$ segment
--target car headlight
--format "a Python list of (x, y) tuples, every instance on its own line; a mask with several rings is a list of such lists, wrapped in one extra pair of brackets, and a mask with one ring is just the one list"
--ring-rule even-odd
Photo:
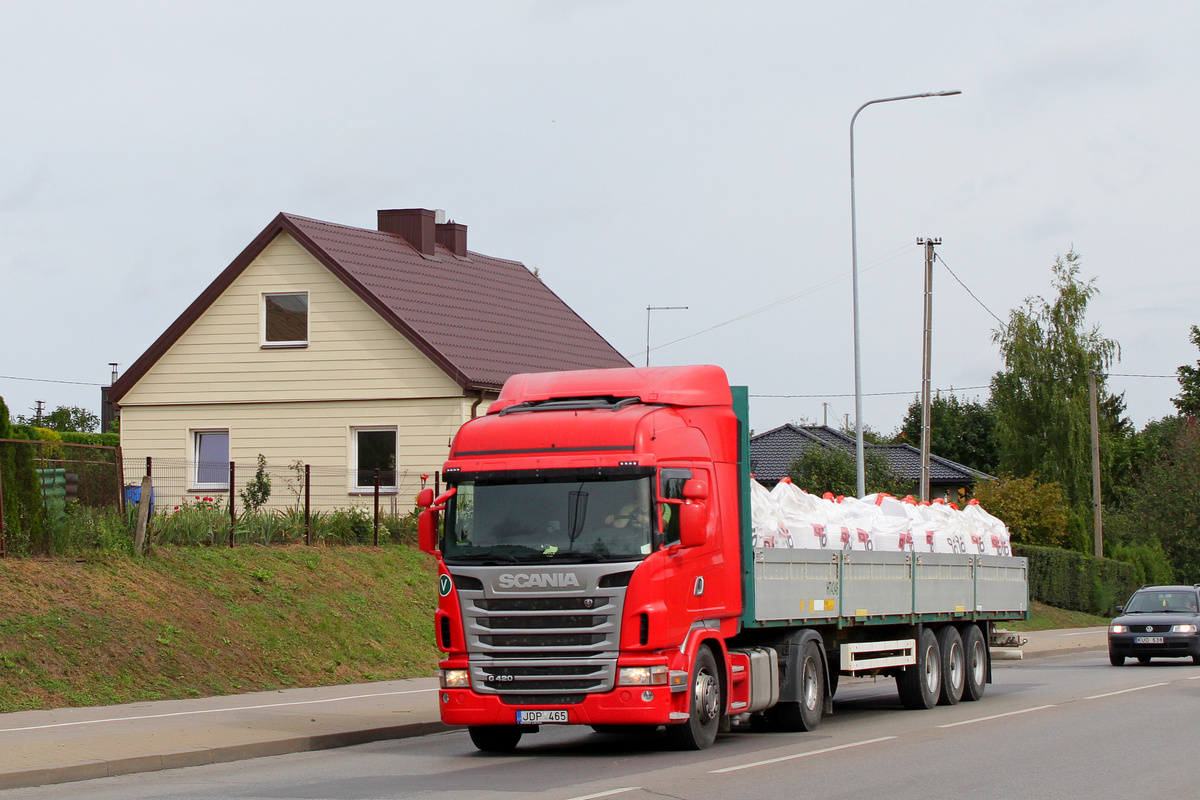
[(666, 665), (653, 665), (655, 666), (621, 667), (618, 673), (618, 685), (627, 686), (662, 685), (666, 685), (668, 681), (668, 669)]
[(1197, 633), (1197, 625), (1193, 624), (1178, 624), (1172, 626), (1172, 633)]
[(1114, 633), (1119, 634), (1128, 632), (1128, 626), (1120, 624), (1113, 624), (1109, 626), (1109, 633)]
[(469, 670), (465, 669), (442, 669), (439, 674), (441, 688), (470, 688)]

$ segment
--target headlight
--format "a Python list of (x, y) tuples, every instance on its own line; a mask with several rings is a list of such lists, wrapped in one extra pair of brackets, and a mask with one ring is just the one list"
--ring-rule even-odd
[(654, 666), (630, 667), (620, 667), (618, 674), (618, 685), (629, 686), (658, 685), (667, 685), (668, 669), (666, 665), (656, 665)]
[(1109, 632), (1119, 634), (1128, 632), (1128, 626), (1119, 624), (1113, 624), (1109, 626)]
[(1197, 626), (1194, 624), (1178, 624), (1172, 626), (1172, 633), (1197, 633)]
[(470, 688), (470, 684), (469, 671), (465, 669), (445, 669), (440, 671), (440, 684), (442, 688)]

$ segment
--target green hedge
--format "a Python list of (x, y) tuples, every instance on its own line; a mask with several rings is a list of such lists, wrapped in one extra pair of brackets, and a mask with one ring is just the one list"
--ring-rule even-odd
[(1031, 599), (1059, 608), (1081, 611), (1103, 616), (1112, 614), (1117, 604), (1123, 604), (1140, 585), (1138, 568), (1133, 564), (1106, 558), (1097, 558), (1071, 550), (1023, 545), (1013, 545), (1014, 554), (1029, 558), (1029, 587)]

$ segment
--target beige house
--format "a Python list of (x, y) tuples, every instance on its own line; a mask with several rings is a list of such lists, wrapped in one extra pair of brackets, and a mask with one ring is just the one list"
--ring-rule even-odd
[(193, 494), (216, 495), (229, 492), (229, 461), (237, 463), (235, 492), (254, 471), (259, 453), (275, 468), (306, 463), (321, 480), (313, 505), (335, 507), (371, 500), (377, 468), (383, 492), (404, 495), (441, 466), (455, 430), (466, 420), (483, 412), (510, 374), (630, 364), (522, 264), (467, 251), (465, 225), (438, 222), (432, 210), (409, 209), (378, 212), (378, 230), (359, 229), (280, 213), (112, 386), (111, 396), (120, 409), (122, 447), (129, 477), (151, 456), (156, 476), (176, 475), (173, 485), (157, 480), (159, 506)]

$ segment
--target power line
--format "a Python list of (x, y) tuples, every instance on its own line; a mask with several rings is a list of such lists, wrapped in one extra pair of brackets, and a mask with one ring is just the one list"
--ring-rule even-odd
[(0, 375), (0, 379), (15, 380), (37, 382), (78, 385), (95, 386), (104, 386), (105, 384), (85, 382), (47, 379), (24, 377)]
[[(650, 348), (651, 351), (663, 348), (712, 331), (759, 314), (829, 287), (848, 278), (851, 273), (847, 271), (824, 282), (804, 289), (796, 293), (735, 317), (701, 330)], [(910, 243), (881, 257), (870, 265), (864, 268), (860, 272), (867, 272), (901, 256), (917, 246)], [(646, 350), (639, 350), (636, 355), (643, 354)]]
[[(852, 393), (843, 394), (751, 394), (750, 397), (759, 398), (792, 399), (847, 398), (856, 396)], [(1098, 373), (1106, 377), (1143, 378), (1179, 378), (1176, 375), (1127, 374), (1118, 373)], [(963, 391), (990, 388), (990, 384), (986, 385), (942, 388), (932, 390), (936, 393), (952, 393)], [(862, 395), (873, 397), (907, 395), (918, 395), (920, 390), (895, 391), (868, 393)], [(1040, 379), (1041, 382), (1057, 382), (1059, 379)]]
[(944, 260), (939, 253), (935, 253), (935, 257), (942, 263), (950, 274), (984, 310), (997, 320), (1003, 329), (1007, 330), (1007, 324), (987, 307), (954, 272)]

